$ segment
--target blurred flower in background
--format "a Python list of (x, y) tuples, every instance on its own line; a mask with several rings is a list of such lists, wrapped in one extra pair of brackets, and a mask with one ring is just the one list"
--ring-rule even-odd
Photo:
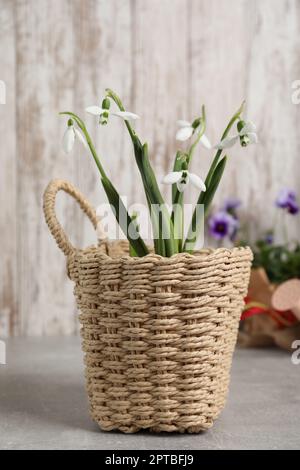
[(240, 207), (242, 203), (241, 202), (239, 199), (235, 198), (228, 198), (223, 205), (222, 210), (223, 210), (230, 213), (233, 211), (234, 211)]
[[(247, 244), (251, 245), (249, 237), (249, 220), (246, 213), (240, 215), (239, 210), (242, 205), (241, 200), (233, 197), (228, 197), (217, 211), (208, 218), (208, 227), (210, 236), (219, 241), (225, 241), (234, 243), (236, 245), (243, 244)], [(294, 216), (300, 213), (300, 206), (298, 202), (297, 193), (292, 189), (285, 187), (280, 189), (275, 199), (274, 204), (277, 209), (274, 215), (274, 218), (268, 230), (261, 234), (261, 237), (254, 241), (253, 246), (277, 246), (281, 245), (287, 247), (290, 245), (291, 241), (288, 233), (289, 221), (284, 217), (280, 217), (281, 210), (285, 211), (286, 217), (290, 214)]]
[(279, 192), (275, 201), (275, 205), (279, 208), (284, 209), (289, 213), (293, 215), (297, 214), (299, 211), (299, 205), (298, 205), (295, 191), (291, 190), (287, 188), (282, 188)]
[(227, 198), (221, 207), (221, 209), (217, 211), (210, 216), (208, 220), (209, 234), (215, 239), (219, 241), (227, 239), (232, 242), (234, 242), (236, 238), (240, 225), (239, 219), (238, 215), (237, 210), (242, 204), (240, 200), (236, 198)]
[[(289, 230), (292, 223), (289, 214), (295, 217), (295, 223), (297, 222), (295, 216), (300, 213), (300, 207), (297, 194), (295, 190), (285, 187), (280, 190), (274, 200), (275, 211), (273, 219), (270, 216), (270, 227), (266, 230), (261, 229), (261, 235), (254, 240), (251, 239), (249, 227), (250, 228), (252, 222), (244, 205), (244, 210), (240, 214), (239, 210), (243, 204), (239, 199), (233, 198), (228, 198), (221, 204), (220, 209), (212, 213), (207, 221), (208, 230), (211, 237), (218, 241), (220, 246), (241, 246), (248, 245), (252, 248), (254, 255), (253, 268), (264, 268), (270, 282), (280, 283), (292, 278), (299, 278), (300, 268), (300, 240), (291, 238)], [(271, 216), (271, 207), (269, 209)]]
[(267, 231), (263, 238), (263, 241), (268, 245), (272, 245), (274, 242), (274, 234), (272, 230), (268, 230), (270, 231)]
[(208, 222), (209, 232), (211, 236), (217, 240), (222, 240), (228, 237), (232, 242), (239, 226), (239, 222), (237, 218), (233, 217), (230, 213), (222, 210), (215, 213), (210, 216)]

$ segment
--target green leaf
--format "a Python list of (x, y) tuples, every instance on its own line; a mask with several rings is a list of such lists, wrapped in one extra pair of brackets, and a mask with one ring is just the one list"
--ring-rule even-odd
[(192, 252), (200, 231), (201, 226), (200, 224), (196, 225), (198, 221), (199, 207), (200, 205), (204, 205), (204, 214), (206, 214), (213, 199), (222, 177), (227, 161), (226, 155), (217, 165), (213, 174), (211, 178), (210, 184), (207, 188), (206, 192), (201, 192), (197, 202), (197, 204), (193, 214), (192, 219), (184, 245), (183, 250), (184, 251)]
[(254, 260), (253, 267), (264, 267), (270, 282), (278, 284), (292, 278), (300, 278), (300, 246), (297, 244), (295, 248), (291, 249), (286, 246), (280, 245), (269, 245), (263, 240), (258, 240), (253, 250), (254, 252)]
[[(118, 193), (108, 178), (102, 178), (101, 180), (105, 191), (109, 201), (114, 210), (115, 217), (121, 228), (124, 234), (128, 239), (132, 247), (136, 254), (140, 257), (147, 255), (149, 251), (146, 245), (140, 235), (136, 229), (132, 220), (123, 202)], [(134, 236), (132, 237), (128, 230), (129, 226), (131, 226)]]
[[(159, 239), (164, 243), (166, 256), (172, 256), (176, 251), (174, 240), (173, 224), (172, 224), (170, 215), (164, 200), (161, 194), (152, 168), (148, 156), (148, 149), (147, 144), (144, 144), (142, 150), (143, 152), (141, 162), (141, 173), (147, 195), (151, 204), (161, 209), (161, 217), (158, 217), (153, 206), (151, 209), (151, 218), (155, 217), (156, 222), (153, 228), (158, 230)], [(164, 234), (169, 235), (169, 238), (163, 238)]]
[(205, 205), (205, 213), (208, 213), (207, 212), (216, 192), (224, 172), (227, 160), (227, 156), (224, 156), (220, 162), (218, 164), (211, 178), (210, 184), (206, 192), (202, 192), (199, 199), (200, 203), (201, 205), (201, 203)]
[[(136, 228), (136, 231), (139, 232), (139, 227), (137, 219), (138, 218), (138, 214), (135, 212), (131, 214), (132, 225), (133, 223)], [(131, 244), (130, 243), (129, 252), (131, 257), (136, 257), (137, 255), (137, 254), (134, 248), (133, 248)]]

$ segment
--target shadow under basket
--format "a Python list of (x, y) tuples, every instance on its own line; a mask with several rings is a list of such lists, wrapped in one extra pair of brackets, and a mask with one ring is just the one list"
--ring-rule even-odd
[(80, 313), (82, 348), (85, 354), (85, 369), (87, 389), (92, 417), (104, 431), (117, 430), (128, 433), (146, 429), (156, 432), (187, 432), (196, 433), (210, 428), (224, 406), (228, 389), (233, 350), (235, 346), (239, 321), (248, 285), (252, 255), (250, 248), (217, 249), (213, 250), (205, 249), (193, 254), (179, 253), (168, 259), (152, 253), (140, 259), (128, 256), (128, 242), (103, 243), (81, 250), (72, 246), (55, 215), (55, 198), (58, 191), (63, 190), (75, 198), (96, 228), (97, 222), (95, 211), (79, 191), (66, 181), (54, 180), (48, 186), (44, 195), (44, 209), (46, 220), (52, 234), (67, 257), (67, 268), (69, 277), (75, 284), (74, 291)]

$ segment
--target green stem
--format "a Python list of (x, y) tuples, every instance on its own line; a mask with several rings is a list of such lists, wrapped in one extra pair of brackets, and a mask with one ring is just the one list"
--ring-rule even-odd
[[(183, 192), (179, 192), (175, 183), (172, 187), (172, 209), (171, 220), (175, 228), (176, 225), (176, 231), (181, 234), (178, 240), (178, 252), (182, 252), (182, 248), (184, 233), (184, 212), (183, 208), (184, 196)], [(206, 119), (205, 108), (206, 107), (202, 106), (202, 114), (200, 122), (200, 128), (197, 137), (190, 147), (190, 148), (186, 156), (186, 160), (187, 170), (189, 167), (196, 148), (205, 132), (206, 126)], [(175, 158), (173, 169), (173, 171), (180, 171), (182, 168), (182, 152), (178, 151)]]
[[(239, 119), (241, 114), (243, 111), (245, 103), (245, 101), (243, 101), (241, 105), (234, 115), (233, 115), (228, 124), (222, 135), (221, 140), (221, 141), (225, 139), (227, 136), (232, 127), (235, 122), (235, 121)], [(222, 153), (222, 149), (219, 149), (216, 153), (216, 154), (210, 168), (205, 181), (206, 186), (208, 186), (210, 182), (213, 173), (218, 163)]]
[[(153, 204), (154, 209), (155, 210), (151, 212), (151, 216), (156, 216), (155, 209), (157, 206), (161, 211), (161, 224), (160, 222), (159, 213), (157, 218), (158, 220), (159, 233), (159, 237), (165, 245), (166, 256), (172, 256), (176, 251), (176, 247), (174, 241), (174, 231), (172, 222), (165, 203), (163, 198), (159, 190), (155, 176), (148, 157), (148, 151), (147, 144), (144, 144), (143, 146), (142, 169), (141, 174), (145, 182), (144, 187), (145, 187), (151, 203), (151, 208)], [(167, 238), (163, 238), (165, 234)]]
[(288, 228), (287, 219), (288, 215), (286, 212), (283, 221), (283, 236), (285, 245), (288, 246), (289, 242)]
[[(118, 107), (120, 111), (124, 112), (125, 110), (125, 108), (121, 100), (117, 94), (112, 90), (108, 88), (106, 88), (105, 92), (106, 90), (107, 97), (111, 98), (116, 104)], [(136, 139), (139, 140), (136, 134), (129, 121), (127, 120), (125, 120), (125, 124), (127, 128), (129, 133), (132, 140)]]
[(183, 193), (181, 193), (177, 190), (174, 201), (173, 200), (171, 219), (174, 229), (174, 240), (177, 244), (177, 248), (178, 252), (181, 252), (184, 233), (183, 234), (184, 228), (184, 218), (183, 203), (184, 199), (183, 197)]
[(126, 227), (120, 225), (122, 230), (127, 237), (132, 247), (138, 256), (142, 257), (150, 252), (142, 239), (138, 233), (136, 238), (130, 238), (128, 232), (128, 228), (132, 221), (117, 191), (107, 176), (98, 156), (90, 136), (83, 121), (75, 114), (71, 112), (61, 112), (60, 115), (66, 115), (71, 116), (83, 133), (92, 155), (101, 175), (101, 181), (109, 201), (109, 202), (114, 209), (116, 218), (118, 222), (122, 220), (119, 213), (120, 209), (125, 213)]
[[(202, 106), (202, 113), (200, 129), (196, 139), (191, 146), (187, 154), (186, 159), (187, 168), (188, 170), (195, 150), (202, 137), (204, 134), (206, 127), (206, 119), (205, 108), (206, 107)], [(175, 183), (172, 187), (172, 200), (174, 205), (175, 198), (179, 204), (181, 203), (180, 199), (184, 196), (178, 190)], [(182, 163), (180, 160), (182, 154), (179, 150), (176, 155), (174, 164), (173, 171), (180, 171)], [(173, 220), (173, 213), (172, 218)]]
[(202, 136), (203, 136), (206, 129), (206, 118), (205, 107), (203, 104), (202, 108), (201, 125), (201, 126), (199, 131), (197, 135), (197, 137), (191, 146), (188, 153), (187, 164), (189, 165), (191, 161), (195, 150), (197, 146), (200, 141)]
[[(195, 222), (197, 218), (198, 212), (198, 204), (205, 204), (204, 210), (206, 214), (212, 199), (211, 194), (213, 192), (213, 196), (218, 186), (224, 170), (226, 162), (226, 156), (219, 162), (222, 153), (222, 149), (219, 149), (216, 154), (211, 165), (205, 180), (205, 183), (207, 190), (205, 193), (200, 193), (188, 232), (187, 238), (184, 245), (184, 252), (188, 243), (192, 247), (195, 245), (200, 228), (196, 231), (196, 235), (193, 235), (195, 227)], [(229, 122), (222, 135), (221, 140), (225, 139), (236, 120), (240, 119), (240, 116), (243, 111), (244, 107), (245, 101), (243, 101), (240, 107), (232, 117)], [(191, 249), (187, 250), (191, 252)], [(220, 164), (223, 162), (222, 166)], [(216, 181), (211, 181), (214, 179)]]
[[(196, 206), (194, 210), (192, 218), (184, 245), (183, 250), (184, 251), (192, 252), (198, 237), (202, 224), (199, 223), (199, 211), (201, 210), (201, 206), (204, 205), (204, 215), (206, 214), (215, 194), (221, 180), (227, 161), (226, 155), (218, 164), (212, 176), (210, 185), (207, 188), (206, 192), (201, 192), (198, 199)], [(202, 223), (205, 221), (203, 219)]]
[[(140, 235), (135, 228), (135, 226), (124, 204), (117, 191), (114, 187), (109, 179), (105, 178), (101, 178), (102, 183), (107, 196), (109, 201), (111, 205), (114, 209), (114, 214), (119, 225), (131, 245), (138, 256), (142, 257), (149, 253), (148, 249)], [(131, 237), (130, 231), (128, 230), (129, 226), (133, 227), (135, 230)]]
[(101, 163), (94, 146), (91, 138), (88, 132), (84, 123), (78, 116), (71, 112), (61, 112), (58, 114), (63, 115), (67, 115), (72, 117), (79, 127), (83, 133), (86, 139), (86, 141), (89, 147), (95, 162), (98, 168), (102, 178), (107, 178), (107, 176)]

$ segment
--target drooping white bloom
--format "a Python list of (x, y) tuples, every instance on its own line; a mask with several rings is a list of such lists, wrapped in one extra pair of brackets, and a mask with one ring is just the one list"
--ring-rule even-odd
[(76, 139), (78, 139), (81, 144), (86, 148), (88, 147), (85, 139), (83, 135), (74, 125), (72, 121), (68, 121), (68, 126), (64, 134), (62, 143), (64, 151), (69, 154), (73, 148)]
[(242, 138), (242, 146), (245, 146), (251, 144), (256, 144), (258, 141), (255, 124), (251, 121), (246, 121), (245, 123), (239, 132), (235, 135), (231, 137), (226, 138), (222, 140), (216, 145), (215, 144), (214, 148), (219, 149), (223, 149), (231, 147), (241, 138)]
[(98, 106), (90, 106), (86, 108), (86, 112), (87, 112), (93, 115), (101, 117), (103, 114), (107, 120), (109, 115), (111, 115), (119, 117), (125, 120), (134, 120), (139, 119), (138, 115), (134, 113), (126, 111), (117, 111), (113, 112), (108, 109), (105, 109)]
[[(189, 139), (194, 133), (198, 134), (200, 130), (199, 126), (195, 129), (190, 122), (183, 120), (178, 120), (177, 123), (179, 127), (179, 129), (176, 134), (176, 140), (181, 141), (185, 141)], [(209, 149), (211, 148), (211, 145), (207, 137), (203, 134), (200, 139), (200, 141), (203, 145), (205, 147)]]
[(190, 182), (196, 187), (202, 191), (206, 191), (206, 186), (202, 179), (197, 175), (186, 170), (182, 171), (178, 171), (172, 172), (168, 174), (163, 178), (162, 182), (165, 184), (176, 184), (179, 192), (183, 192)]

